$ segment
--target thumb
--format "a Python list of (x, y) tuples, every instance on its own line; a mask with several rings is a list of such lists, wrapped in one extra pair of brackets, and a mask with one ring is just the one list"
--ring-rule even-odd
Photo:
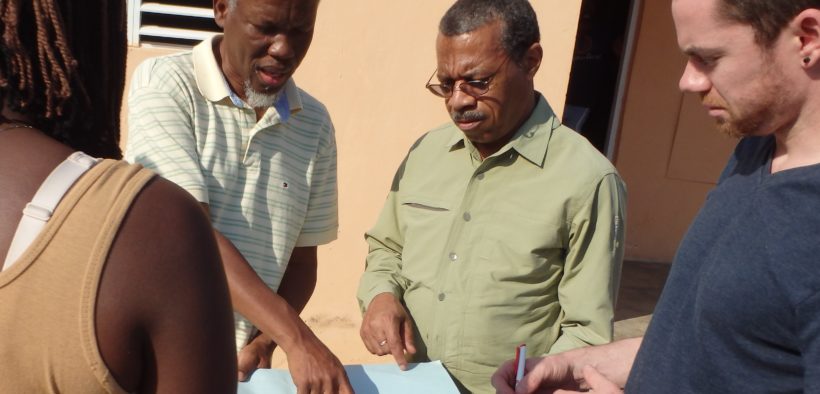
[(258, 360), (247, 352), (240, 352), (238, 356), (237, 363), (237, 375), (238, 381), (243, 382), (248, 380), (252, 372), (256, 369), (258, 364)]
[[(542, 383), (550, 384), (548, 375), (543, 367), (538, 365), (533, 365), (528, 361), (525, 368), (525, 373), (522, 380), (515, 386), (515, 393), (517, 394), (532, 393), (539, 389)], [(515, 370), (515, 366), (513, 366), (513, 371)]]
[(407, 352), (411, 354), (416, 354), (416, 349), (414, 343), (414, 334), (412, 325), (407, 318), (404, 322), (403, 327), (404, 346)]
[(612, 382), (590, 365), (586, 365), (583, 369), (583, 375), (589, 387), (595, 392), (608, 393), (613, 393), (620, 392), (620, 388)]

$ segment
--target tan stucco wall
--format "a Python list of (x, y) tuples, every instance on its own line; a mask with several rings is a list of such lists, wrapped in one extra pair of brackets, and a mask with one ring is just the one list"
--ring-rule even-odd
[(628, 85), (618, 148), (615, 163), (629, 189), (626, 259), (646, 261), (671, 262), (680, 241), (707, 194), (713, 187), (735, 141), (714, 132), (714, 122), (707, 118), (696, 95), (679, 93), (677, 85), (686, 58), (678, 50), (669, 2), (645, 0), (643, 6), (633, 64)]
[[(354, 295), (366, 252), (363, 234), (375, 220), (386, 195), (393, 174), (412, 142), (425, 131), (448, 120), (442, 101), (432, 95), (423, 87), (436, 65), (434, 43), (439, 19), (451, 2), (439, 0), (397, 1), (370, 0), (356, 1), (325, 0), (321, 4), (313, 44), (305, 60), (295, 76), (297, 83), (325, 103), (331, 113), (336, 128), (339, 157), (340, 227), (338, 240), (320, 249), (320, 266), (317, 290), (302, 316), (344, 363), (369, 361), (386, 362), (391, 360), (374, 358), (367, 353), (358, 337), (360, 318)], [(552, 104), (557, 113), (562, 112), (569, 74), (581, 0), (533, 1), (540, 23), (545, 57), (536, 79), (536, 86)], [(144, 58), (168, 51), (133, 47), (129, 53), (129, 71)], [(282, 365), (285, 359), (278, 353), (274, 364)]]

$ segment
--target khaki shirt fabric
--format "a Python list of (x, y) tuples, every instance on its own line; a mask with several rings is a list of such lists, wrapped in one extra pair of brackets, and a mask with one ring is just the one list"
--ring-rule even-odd
[(493, 392), (489, 378), (501, 363), (513, 357), (517, 344), (527, 343), (529, 355), (553, 353), (583, 346), (607, 343), (612, 340), (614, 308), (623, 254), (626, 189), (614, 167), (583, 137), (561, 124), (542, 96), (532, 114), (508, 144), (482, 162), (476, 149), (452, 123), (429, 132), (416, 142), (398, 170), (377, 223), (366, 235), (369, 251), (357, 295), (363, 311), (375, 295), (389, 291), (404, 302), (416, 325), (417, 360), (441, 360), (456, 380), (471, 392)]
[(0, 393), (124, 393), (101, 357), (97, 340), (95, 311), (100, 280), (110, 247), (116, 236), (123, 219), (134, 199), (154, 174), (138, 165), (130, 165), (123, 161), (104, 160), (94, 166), (77, 181), (63, 198), (42, 231), (14, 264), (0, 274)]

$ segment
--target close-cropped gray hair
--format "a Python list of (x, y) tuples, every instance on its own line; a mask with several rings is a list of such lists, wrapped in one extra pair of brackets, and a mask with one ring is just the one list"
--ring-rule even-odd
[(471, 32), (491, 22), (498, 21), (502, 22), (502, 46), (513, 61), (520, 62), (523, 58), (527, 50), (532, 44), (540, 41), (540, 34), (536, 15), (528, 0), (457, 0), (448, 10), (442, 18), (439, 25), (439, 30), (442, 35), (449, 37)]
[[(235, 9), (237, 4), (238, 0), (228, 0), (228, 9), (231, 10)], [(321, 0), (317, 1), (318, 2)]]

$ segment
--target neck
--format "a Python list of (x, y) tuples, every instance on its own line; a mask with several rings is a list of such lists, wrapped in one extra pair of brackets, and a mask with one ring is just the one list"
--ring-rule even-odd
[(820, 164), (820, 123), (817, 121), (802, 121), (798, 120), (794, 125), (787, 130), (781, 131), (775, 133), (776, 146), (772, 162), (772, 167), (771, 172), (773, 173), (799, 167)]
[(31, 125), (32, 123), (32, 118), (29, 116), (12, 110), (7, 107), (9, 106), (0, 107), (0, 123), (18, 123), (22, 124)]

